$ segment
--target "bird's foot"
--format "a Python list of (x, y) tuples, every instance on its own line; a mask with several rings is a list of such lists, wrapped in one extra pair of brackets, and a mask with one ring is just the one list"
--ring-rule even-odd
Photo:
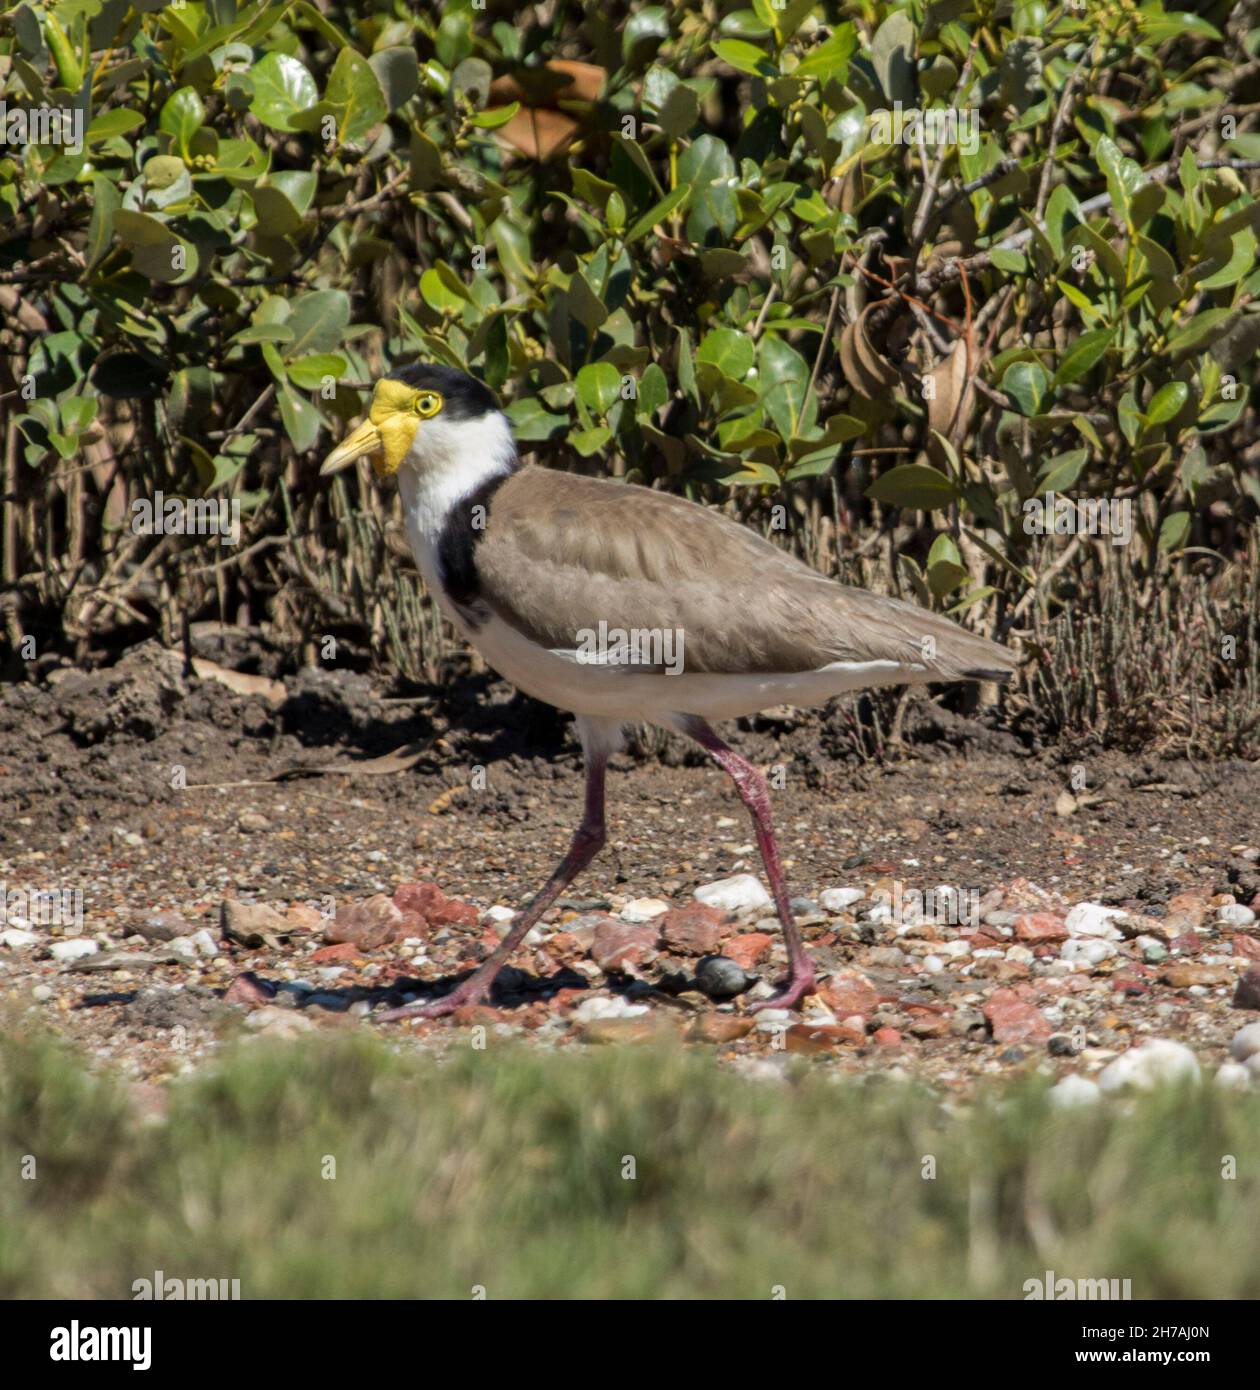
[(816, 992), (816, 982), (812, 969), (807, 968), (803, 971), (793, 974), (784, 982), (776, 993), (769, 998), (748, 1005), (751, 1012), (767, 1008), (796, 1008), (804, 998)]
[(432, 1001), (414, 1003), (376, 1015), (376, 1022), (392, 1022), (410, 1019), (434, 1019), (448, 1015), (465, 1006), (482, 1003), (489, 992), (491, 981), (480, 982), (473, 977), (457, 987), (447, 995)]

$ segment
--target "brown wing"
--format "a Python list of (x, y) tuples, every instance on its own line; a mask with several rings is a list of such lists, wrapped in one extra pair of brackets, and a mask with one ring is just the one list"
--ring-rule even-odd
[(641, 487), (532, 467), (521, 470), (496, 491), (475, 557), (479, 596), (503, 619), (549, 650), (575, 650), (581, 629), (595, 630), (602, 619), (610, 628), (680, 630), (685, 634), (686, 667), (691, 672), (757, 673), (810, 671), (837, 661), (891, 660), (910, 666), (928, 665), (947, 679), (969, 674), (1007, 674), (1016, 664), (1012, 653), (918, 606), (834, 583), (723, 514), (671, 495)]

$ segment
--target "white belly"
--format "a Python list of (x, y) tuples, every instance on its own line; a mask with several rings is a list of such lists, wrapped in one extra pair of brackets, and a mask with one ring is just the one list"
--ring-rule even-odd
[(574, 713), (627, 721), (644, 721), (673, 727), (676, 714), (694, 714), (717, 720), (749, 714), (778, 704), (819, 705), (838, 694), (860, 689), (917, 682), (927, 673), (889, 661), (832, 664), (809, 672), (742, 674), (680, 672), (676, 674), (652, 673), (630, 666), (586, 664), (536, 645), (495, 615), (474, 630), (443, 604), (458, 629), (497, 672), (529, 695)]

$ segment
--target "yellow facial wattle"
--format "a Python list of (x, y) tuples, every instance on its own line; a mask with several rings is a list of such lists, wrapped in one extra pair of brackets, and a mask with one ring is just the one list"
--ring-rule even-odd
[(437, 414), (443, 406), (442, 396), (435, 391), (415, 388), (389, 377), (377, 382), (366, 420), (326, 457), (321, 468), (323, 475), (334, 472), (363, 456), (370, 456), (377, 476), (383, 479), (396, 474), (411, 448), (421, 421)]

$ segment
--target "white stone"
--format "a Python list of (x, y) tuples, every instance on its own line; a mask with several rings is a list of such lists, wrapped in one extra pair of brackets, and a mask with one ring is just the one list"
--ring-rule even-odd
[(11, 927), (0, 934), (0, 943), (14, 949), (24, 949), (36, 943), (38, 939), (37, 934), (15, 927)]
[(99, 949), (98, 943), (88, 938), (74, 937), (52, 943), (49, 950), (55, 960), (64, 963), (83, 958), (96, 953)]
[(819, 902), (824, 911), (834, 913), (841, 913), (865, 898), (866, 894), (862, 889), (850, 887), (828, 888), (819, 895)]
[(202, 928), (196, 932), (189, 938), (196, 949), (201, 955), (210, 958), (215, 957), (218, 952), (218, 946), (212, 934), (208, 929)]
[(1226, 1061), (1219, 1068), (1214, 1078), (1216, 1086), (1230, 1090), (1241, 1090), (1248, 1089), (1252, 1080), (1251, 1073), (1246, 1066), (1234, 1061)]
[(42, 1003), (49, 1001), (53, 996), (53, 990), (46, 984), (41, 983), (34, 986), (31, 992), (32, 996), (35, 1002)]
[(930, 954), (923, 958), (923, 967), (927, 973), (941, 973), (945, 967), (945, 961), (938, 955), (934, 954)]
[(1244, 928), (1254, 924), (1256, 920), (1256, 913), (1249, 907), (1243, 904), (1234, 903), (1222, 906), (1218, 911), (1217, 916), (1219, 921), (1227, 926)]
[(1246, 1062), (1250, 1057), (1260, 1054), (1260, 1021), (1246, 1025), (1237, 1032), (1231, 1042), (1229, 1050), (1231, 1058), (1239, 1062)]
[(1112, 942), (1094, 937), (1075, 937), (1063, 943), (1060, 949), (1060, 956), (1063, 960), (1073, 962), (1084, 962), (1095, 965), (1117, 954), (1117, 949)]
[(1164, 1039), (1154, 1039), (1127, 1051), (1105, 1066), (1099, 1078), (1099, 1084), (1105, 1093), (1117, 1092), (1132, 1087), (1141, 1090), (1151, 1090), (1159, 1084), (1199, 1079), (1200, 1071), (1198, 1062), (1192, 1050), (1180, 1043)]
[(483, 920), (495, 925), (509, 923), (518, 915), (517, 910), (501, 905), (495, 905), (486, 910), (483, 914)]
[(626, 1018), (640, 1016), (650, 1011), (646, 1004), (632, 1004), (619, 995), (614, 996), (594, 995), (584, 1001), (573, 1010), (572, 1018), (580, 1024), (608, 1018)]
[(648, 922), (669, 911), (670, 904), (658, 898), (639, 898), (628, 902), (619, 913), (620, 919), (628, 923), (639, 924)]
[(1095, 1104), (1101, 1099), (1102, 1093), (1097, 1083), (1087, 1078), (1073, 1074), (1064, 1077), (1050, 1090), (1049, 1097), (1051, 1104), (1058, 1108), (1071, 1108)]
[(1025, 964), (1031, 964), (1035, 958), (1033, 951), (1026, 946), (1016, 944), (1006, 949), (1005, 956), (1006, 960), (1016, 963)]
[(694, 897), (700, 902), (717, 910), (734, 913), (769, 907), (773, 903), (770, 895), (757, 877), (749, 872), (699, 886), (694, 891)]
[(1068, 913), (1065, 919), (1065, 925), (1070, 936), (1082, 936), (1097, 937), (1113, 941), (1122, 939), (1122, 932), (1113, 925), (1113, 919), (1124, 915), (1120, 909), (1106, 907), (1095, 903), (1086, 902), (1075, 905)]

